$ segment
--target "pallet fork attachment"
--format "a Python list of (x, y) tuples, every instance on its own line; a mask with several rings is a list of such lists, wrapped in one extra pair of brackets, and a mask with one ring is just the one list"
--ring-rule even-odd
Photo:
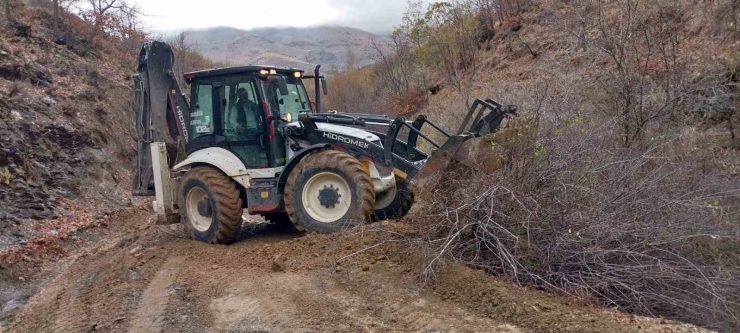
[[(433, 127), (448, 137), (447, 141), (440, 147), (425, 136), (421, 137), (438, 147), (411, 181), (411, 187), (418, 199), (425, 200), (429, 198), (444, 174), (448, 169), (452, 161), (459, 161), (468, 157), (459, 155), (461, 148), (470, 140), (488, 134), (493, 134), (498, 130), (503, 120), (511, 115), (517, 116), (517, 107), (513, 105), (503, 105), (491, 99), (482, 100), (476, 99), (471, 106), (458, 131), (457, 135), (451, 136), (430, 122)], [(469, 129), (465, 130), (466, 126), (475, 113), (475, 117)], [(412, 132), (422, 135), (418, 128), (411, 126)]]
[[(450, 134), (439, 126), (422, 115), (415, 118), (413, 122), (407, 120), (403, 117), (392, 118), (381, 115), (330, 112), (324, 113), (305, 114), (300, 118), (302, 126), (308, 133), (309, 140), (313, 144), (318, 143), (315, 123), (328, 123), (349, 126), (383, 125), (388, 127), (387, 133), (373, 132), (381, 138), (382, 146), (365, 151), (371, 158), (393, 169), (394, 173), (402, 174), (409, 183), (417, 198), (425, 199), (440, 180), (452, 161), (456, 160), (460, 162), (468, 156), (460, 156), (461, 150), (469, 140), (497, 132), (504, 118), (512, 115), (516, 116), (517, 107), (513, 105), (503, 105), (491, 99), (481, 100), (476, 99), (469, 109), (464, 121), (456, 135)], [(429, 156), (418, 149), (418, 138), (424, 139), (437, 149)], [(421, 131), (427, 125), (447, 140), (442, 143), (435, 141), (433, 137)], [(403, 128), (408, 128), (408, 136), (405, 142), (398, 137)], [(472, 119), (472, 126), (467, 127)]]

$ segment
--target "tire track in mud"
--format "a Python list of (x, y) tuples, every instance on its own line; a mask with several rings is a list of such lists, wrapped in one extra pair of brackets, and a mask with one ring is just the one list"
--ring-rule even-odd
[(210, 301), (209, 309), (214, 319), (214, 327), (217, 331), (230, 332), (319, 332), (323, 330), (320, 322), (305, 317), (300, 309), (295, 308), (293, 297), (296, 293), (302, 293), (301, 289), (293, 287), (307, 284), (307, 277), (300, 274), (287, 273), (272, 277), (272, 281), (266, 282), (258, 276), (237, 280), (230, 287), (230, 292), (223, 296)]
[(268, 311), (266, 317), (261, 309), (260, 299), (244, 295), (237, 295), (231, 294), (211, 301), (209, 308), (215, 320), (215, 328), (220, 331), (243, 331), (272, 332), (277, 327), (281, 326), (279, 321), (274, 320)]
[[(97, 303), (92, 298), (99, 294), (98, 286), (103, 278), (99, 270), (90, 270), (76, 276), (72, 270), (67, 270), (57, 277), (50, 283), (51, 287), (44, 289), (32, 298), (10, 327), (8, 332), (87, 332), (94, 328), (96, 321), (96, 317), (101, 314), (96, 311)], [(74, 262), (78, 257), (69, 261)]]
[(136, 333), (143, 332), (160, 332), (162, 329), (162, 323), (168, 302), (168, 289), (176, 280), (185, 257), (174, 257), (167, 260), (161, 267), (143, 293), (140, 301), (133, 318), (130, 323), (128, 332)]
[(89, 331), (94, 327), (95, 323), (90, 321), (94, 315), (95, 305), (89, 301), (97, 292), (95, 286), (100, 285), (100, 275), (98, 271), (92, 271), (86, 273), (75, 280), (72, 286), (63, 290), (56, 298), (56, 302), (57, 306), (53, 313), (54, 323), (51, 332), (72, 332)]
[[(108, 314), (102, 305), (107, 304), (106, 295), (109, 291), (105, 280), (117, 272), (111, 268), (116, 267), (119, 261), (113, 259), (121, 254), (116, 249), (120, 247), (122, 239), (118, 239), (93, 246), (61, 260), (57, 269), (61, 273), (48, 282), (46, 287), (42, 289), (30, 299), (8, 328), (8, 332), (88, 332), (97, 328)], [(91, 253), (101, 256), (111, 254), (108, 260), (91, 260)]]

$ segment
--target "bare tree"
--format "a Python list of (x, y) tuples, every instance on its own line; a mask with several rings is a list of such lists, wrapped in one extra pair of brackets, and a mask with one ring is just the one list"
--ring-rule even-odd
[(425, 23), (427, 27), (428, 43), (430, 50), (431, 61), (438, 67), (447, 81), (462, 97), (466, 107), (469, 109), (473, 85), (472, 78), (476, 75), (478, 67), (478, 50), (475, 16), (475, 8), (470, 1), (455, 1), (448, 3), (435, 3), (431, 5), (427, 13)]
[(395, 34), (392, 37), (392, 43), (389, 50), (380, 45), (375, 39), (371, 39), (371, 49), (375, 52), (378, 75), (382, 86), (390, 90), (392, 94), (399, 96), (408, 92), (411, 88), (410, 81), (410, 65), (413, 60), (409, 58), (410, 46), (399, 36)]
[(54, 36), (59, 37), (60, 35), (60, 23), (62, 23), (62, 19), (61, 15), (65, 12), (69, 12), (70, 8), (80, 0), (53, 0), (52, 4), (53, 8), (53, 30)]
[(86, 39), (86, 43), (82, 51), (83, 55), (88, 54), (92, 49), (94, 45), (96, 37), (107, 30), (110, 24), (121, 14), (125, 16), (132, 17), (137, 16), (140, 11), (138, 7), (130, 5), (126, 0), (84, 0), (86, 7), (81, 13), (82, 17), (90, 23), (92, 27)]
[[(170, 45), (174, 54), (174, 60), (173, 71), (178, 78), (180, 78), (186, 73), (197, 70), (230, 65), (222, 62), (215, 62), (205, 57), (200, 51), (197, 44), (191, 41), (187, 31), (182, 31), (171, 37), (166, 39)], [(186, 85), (182, 86), (183, 91), (188, 91), (189, 86)], [(184, 84), (184, 81), (179, 81)]]
[[(686, 97), (702, 88), (700, 84), (689, 85), (686, 77), (684, 65), (678, 60), (682, 49), (683, 15), (687, 14), (681, 2), (658, 1), (651, 5), (635, 0), (620, 0), (615, 2), (583, 1), (575, 4), (574, 14), (565, 21), (575, 22), (576, 27), (570, 32), (577, 36), (583, 50), (593, 46), (595, 61), (604, 60), (609, 66), (603, 66), (596, 76), (596, 83), (610, 100), (611, 110), (620, 115), (620, 124), (622, 128), (623, 146), (627, 148), (640, 141), (647, 126), (652, 122), (660, 118), (674, 115), (677, 105), (686, 101)], [(618, 15), (610, 17), (610, 13), (618, 13)]]
[(60, 8), (59, 0), (54, 0), (53, 5), (53, 32), (55, 36), (59, 36), (59, 29), (60, 11), (59, 6)]
[(345, 62), (345, 69), (351, 70), (354, 69), (358, 68), (359, 66), (356, 54), (349, 48), (347, 48), (347, 50)]
[(146, 38), (146, 34), (141, 26), (141, 10), (136, 6), (132, 6), (126, 10), (120, 10), (113, 13), (112, 18), (109, 24), (108, 34), (118, 38), (120, 41), (124, 52), (129, 53), (137, 52)]
[(495, 18), (497, 14), (500, 15), (500, 0), (476, 0), (475, 4), (479, 9), (484, 17), (484, 20), (488, 28), (495, 31)]
[(561, 28), (571, 34), (578, 40), (582, 50), (585, 53), (588, 49), (587, 31), (596, 3), (592, 0), (575, 0), (572, 4), (572, 11), (574, 12), (569, 15), (564, 16), (562, 20), (557, 21), (561, 24)]
[(410, 62), (409, 66), (413, 77), (412, 84), (414, 87), (421, 90), (429, 88), (429, 67), (427, 59), (427, 47), (428, 37), (425, 30), (425, 18), (426, 14), (422, 1), (415, 2), (410, 0), (406, 11), (402, 20), (402, 24), (395, 29), (392, 35), (396, 53), (403, 51), (402, 55)]
[(169, 42), (175, 56), (175, 62), (173, 68), (176, 77), (180, 78), (187, 72), (192, 69), (189, 60), (189, 54), (195, 50), (195, 45), (189, 42), (188, 37), (188, 33), (185, 31), (181, 31), (169, 40)]

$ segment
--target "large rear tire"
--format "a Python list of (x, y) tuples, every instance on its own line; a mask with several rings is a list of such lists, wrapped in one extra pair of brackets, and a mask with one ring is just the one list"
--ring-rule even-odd
[(357, 159), (343, 152), (331, 150), (326, 150), (305, 157), (293, 170), (289, 176), (285, 186), (284, 197), (286, 212), (298, 230), (306, 230), (321, 233), (330, 233), (337, 232), (350, 223), (361, 223), (369, 220), (375, 200), (375, 196), (371, 179), (369, 175)]
[(180, 214), (185, 233), (191, 238), (195, 240), (213, 244), (229, 244), (234, 241), (242, 223), (242, 202), (235, 182), (221, 171), (211, 167), (194, 167), (186, 173), (181, 183), (181, 193), (179, 201)]
[(379, 221), (393, 219), (399, 219), (407, 215), (411, 208), (414, 202), (414, 194), (408, 187), (408, 182), (399, 177), (396, 177), (396, 186), (394, 190), (390, 190), (386, 193), (376, 199), (375, 205), (372, 215), (372, 221)]

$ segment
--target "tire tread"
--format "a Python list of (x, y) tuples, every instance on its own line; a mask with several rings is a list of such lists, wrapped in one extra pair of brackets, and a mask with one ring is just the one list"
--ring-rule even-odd
[[(236, 183), (229, 177), (221, 171), (212, 167), (203, 166), (193, 168), (183, 177), (182, 184), (184, 184), (191, 179), (198, 179), (205, 183), (215, 197), (216, 207), (218, 214), (218, 227), (209, 243), (216, 244), (229, 244), (233, 242), (240, 227), (242, 222), (242, 200), (236, 187)], [(187, 213), (182, 211), (183, 224), (186, 232), (191, 238), (193, 234), (193, 229), (191, 225), (187, 220)], [(182, 202), (184, 203), (184, 199), (185, 193), (181, 193)]]
[(325, 166), (339, 167), (351, 177), (351, 182), (359, 185), (359, 196), (358, 200), (360, 212), (365, 219), (369, 219), (375, 199), (375, 194), (373, 188), (372, 181), (369, 175), (358, 160), (349, 154), (335, 150), (325, 150), (310, 155), (304, 158), (292, 171), (287, 180), (284, 191), (285, 210), (297, 229), (304, 232), (307, 228), (303, 221), (298, 217), (296, 204), (292, 201), (297, 181), (305, 168), (313, 168)]

